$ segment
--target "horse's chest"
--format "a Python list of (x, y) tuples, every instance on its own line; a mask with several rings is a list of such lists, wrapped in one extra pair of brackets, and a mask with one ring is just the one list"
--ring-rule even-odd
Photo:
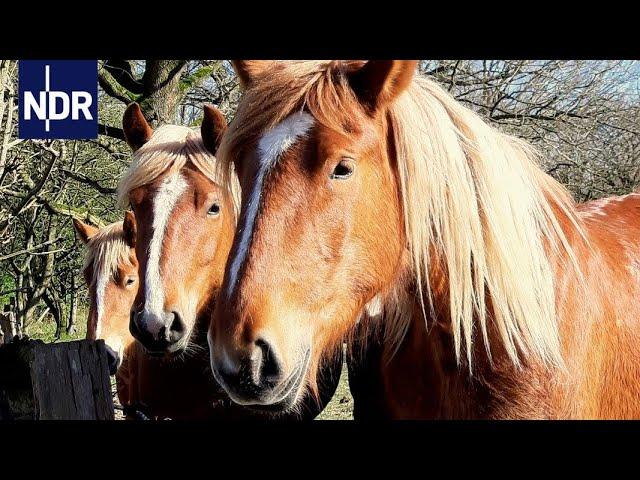
[(473, 376), (469, 375), (467, 367), (458, 365), (453, 354), (453, 346), (447, 334), (436, 327), (428, 332), (421, 328), (412, 328), (394, 356), (390, 358), (382, 354), (378, 366), (382, 380), (383, 408), (387, 416), (397, 419), (508, 419), (551, 418), (555, 416), (550, 400), (548, 381), (534, 371), (518, 372), (510, 365), (501, 366), (499, 362), (489, 369), (481, 361), (476, 364)]

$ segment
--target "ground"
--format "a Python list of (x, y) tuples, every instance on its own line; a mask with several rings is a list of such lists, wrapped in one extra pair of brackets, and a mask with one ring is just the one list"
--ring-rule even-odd
[[(47, 343), (55, 341), (55, 323), (52, 319), (48, 319), (41, 322), (31, 325), (26, 332), (29, 337), (36, 339), (40, 339)], [(63, 332), (59, 341), (66, 341), (77, 340), (85, 338), (86, 330), (86, 320), (82, 322), (84, 315), (78, 314), (79, 323), (76, 328), (76, 331), (70, 334)]]
[(346, 363), (343, 363), (343, 367), (339, 383), (333, 398), (323, 411), (317, 418), (317, 420), (349, 420), (353, 419), (353, 400), (349, 388), (348, 383)]
[[(353, 418), (353, 400), (350, 393), (348, 385), (346, 364), (344, 364), (339, 383), (335, 393), (332, 399), (321, 414), (317, 418), (317, 420), (349, 420)], [(54, 341), (55, 325), (53, 321), (45, 321), (32, 326), (28, 333), (29, 337), (41, 339), (46, 342), (50, 342)], [(60, 341), (66, 341), (84, 338), (86, 325), (81, 322), (76, 333), (70, 335), (63, 333)], [(116, 396), (114, 376), (112, 378), (112, 392), (114, 400), (116, 420), (123, 419), (122, 411)]]

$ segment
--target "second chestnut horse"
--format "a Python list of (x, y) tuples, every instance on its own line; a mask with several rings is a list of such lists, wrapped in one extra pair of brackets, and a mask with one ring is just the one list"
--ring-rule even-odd
[[(184, 398), (186, 412), (189, 402), (200, 405), (202, 400), (214, 397), (227, 398), (225, 392), (214, 382), (208, 360), (209, 353), (206, 338), (209, 320), (221, 284), (229, 250), (235, 234), (237, 186), (222, 187), (216, 168), (215, 152), (226, 128), (226, 120), (216, 108), (206, 105), (200, 131), (173, 125), (161, 126), (155, 131), (149, 126), (137, 104), (131, 104), (124, 113), (123, 126), (127, 141), (134, 151), (134, 161), (122, 180), (118, 191), (122, 204), (132, 206), (136, 222), (125, 223), (125, 235), (133, 239), (139, 265), (139, 287), (131, 310), (130, 330), (149, 355), (157, 357), (157, 361), (180, 366), (172, 373), (189, 381), (181, 383), (189, 389), (174, 388), (172, 396)], [(314, 418), (333, 395), (339, 379), (341, 360), (323, 370), (323, 386), (318, 397), (309, 395), (293, 410), (277, 415), (280, 419)], [(260, 413), (222, 401), (223, 408), (216, 409), (217, 418), (244, 417), (266, 418)], [(169, 379), (164, 370), (155, 374), (151, 383), (161, 385)]]

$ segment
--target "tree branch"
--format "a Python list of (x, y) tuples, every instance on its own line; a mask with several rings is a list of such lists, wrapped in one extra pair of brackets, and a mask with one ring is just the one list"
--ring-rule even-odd
[(98, 123), (98, 133), (101, 135), (109, 136), (109, 137), (125, 141), (124, 131), (121, 128), (109, 126), (104, 124)]
[(63, 204), (48, 201), (45, 199), (39, 199), (41, 204), (46, 208), (49, 213), (66, 216), (87, 222), (89, 222), (101, 228), (107, 224), (100, 218), (91, 214), (86, 210), (77, 209)]
[(130, 62), (126, 60), (121, 60), (111, 59), (105, 61), (103, 65), (104, 69), (107, 70), (114, 80), (125, 89), (134, 94), (139, 95), (143, 94), (143, 86), (141, 82), (136, 79)]
[(97, 182), (97, 181), (90, 178), (83, 174), (65, 169), (62, 169), (63, 173), (67, 176), (79, 182), (90, 186), (99, 192), (103, 194), (113, 194), (117, 192), (117, 188), (106, 187)]
[[(9, 254), (0, 257), (0, 262), (23, 254), (35, 254), (35, 250), (36, 251), (45, 246), (55, 243), (59, 242), (63, 237), (59, 237), (53, 240), (46, 241), (36, 246), (13, 252)], [(52, 253), (54, 252), (42, 252), (39, 254)]]
[(107, 69), (103, 63), (101, 68), (98, 69), (98, 82), (101, 88), (110, 96), (126, 104), (128, 104), (135, 100), (136, 96), (125, 88), (119, 83), (115, 79)]

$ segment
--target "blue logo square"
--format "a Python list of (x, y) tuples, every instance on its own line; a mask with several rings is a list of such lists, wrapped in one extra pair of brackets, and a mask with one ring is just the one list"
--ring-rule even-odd
[(97, 60), (20, 60), (19, 65), (19, 139), (95, 139), (98, 135), (97, 82)]

